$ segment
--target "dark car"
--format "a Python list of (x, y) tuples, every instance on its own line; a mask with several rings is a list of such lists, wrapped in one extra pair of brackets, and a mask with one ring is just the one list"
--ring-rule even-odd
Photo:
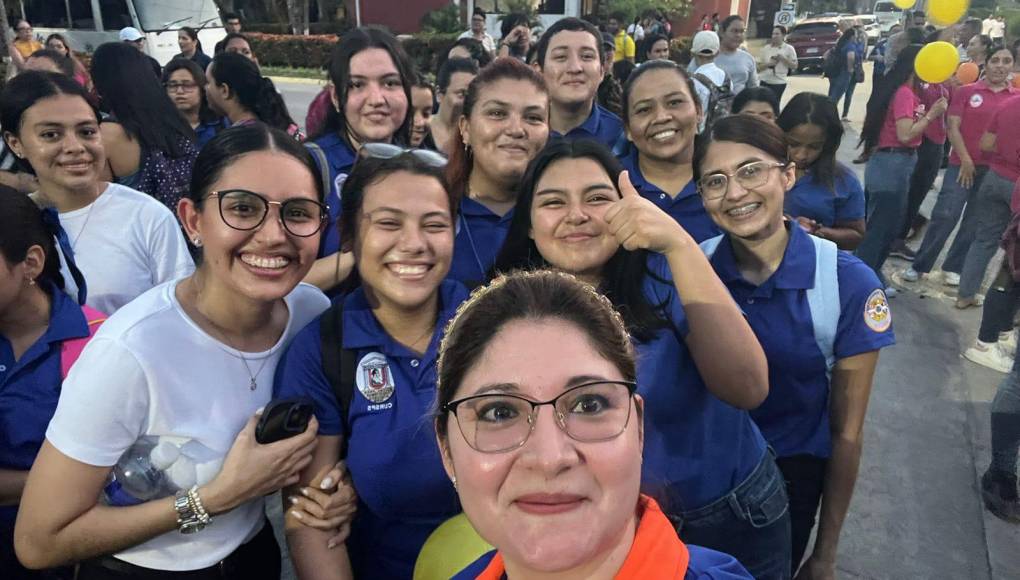
[(840, 36), (838, 26), (839, 18), (820, 18), (802, 21), (792, 28), (787, 37), (787, 42), (794, 47), (798, 60), (798, 71), (822, 66), (825, 53), (834, 47)]

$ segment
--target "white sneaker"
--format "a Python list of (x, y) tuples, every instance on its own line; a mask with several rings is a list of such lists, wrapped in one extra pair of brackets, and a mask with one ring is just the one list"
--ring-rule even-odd
[(957, 273), (945, 271), (943, 273), (943, 281), (945, 285), (954, 287), (959, 286), (960, 282), (960, 275)]
[(1016, 330), (1000, 333), (1000, 338), (998, 344), (999, 348), (1003, 351), (1003, 353), (1011, 357), (1015, 357), (1017, 346)]
[(908, 268), (900, 273), (900, 278), (905, 281), (910, 282), (915, 282), (919, 280), (921, 275), (912, 268)]
[(892, 286), (888, 286), (884, 289), (887, 298), (893, 298), (898, 295), (898, 289)]
[(980, 341), (976, 341), (975, 345), (964, 352), (963, 357), (975, 363), (999, 372), (1004, 373), (1010, 372), (1013, 362), (1011, 358), (999, 348), (998, 343), (985, 343)]

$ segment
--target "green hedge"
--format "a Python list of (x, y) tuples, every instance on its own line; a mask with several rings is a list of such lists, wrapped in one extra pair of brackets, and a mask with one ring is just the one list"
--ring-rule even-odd
[[(332, 34), (304, 36), (248, 32), (246, 36), (251, 40), (252, 48), (262, 65), (295, 68), (325, 68), (328, 64), (331, 53), (340, 37)], [(426, 73), (434, 73), (441, 54), (446, 53), (456, 40), (457, 34), (423, 34), (419, 35), (400, 37), (403, 46), (414, 62), (417, 69)]]

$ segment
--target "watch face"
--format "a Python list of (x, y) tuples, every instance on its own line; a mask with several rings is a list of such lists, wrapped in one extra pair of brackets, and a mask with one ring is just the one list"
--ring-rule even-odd
[(205, 525), (199, 521), (189, 522), (183, 524), (180, 528), (180, 532), (183, 534), (188, 534), (198, 532), (204, 529)]

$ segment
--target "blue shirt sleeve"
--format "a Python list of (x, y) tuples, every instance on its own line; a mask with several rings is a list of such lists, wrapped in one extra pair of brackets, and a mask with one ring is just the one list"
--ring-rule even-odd
[(836, 179), (837, 194), (834, 223), (839, 224), (859, 220), (865, 218), (865, 197), (862, 185), (854, 173), (849, 168), (842, 168), (844, 173)]
[(274, 398), (287, 398), (302, 397), (310, 400), (314, 408), (314, 414), (319, 423), (319, 435), (330, 436), (343, 434), (343, 424), (335, 394), (322, 368), (320, 322), (321, 316), (317, 317), (296, 335), (281, 360), (277, 368), (274, 381)]
[(753, 580), (753, 578), (737, 560), (728, 554), (697, 546), (687, 545), (690, 558), (685, 580)]
[(891, 311), (882, 286), (873, 270), (851, 254), (840, 251), (838, 259), (838, 274), (841, 310), (834, 347), (834, 353), (837, 360), (876, 350), (896, 343), (892, 327)]
[(665, 257), (660, 254), (651, 253), (647, 262), (647, 270), (644, 285), (646, 298), (652, 307), (657, 309), (666, 317), (681, 339), (685, 339), (689, 332), (689, 328), (685, 312), (675, 286), (672, 273)]

